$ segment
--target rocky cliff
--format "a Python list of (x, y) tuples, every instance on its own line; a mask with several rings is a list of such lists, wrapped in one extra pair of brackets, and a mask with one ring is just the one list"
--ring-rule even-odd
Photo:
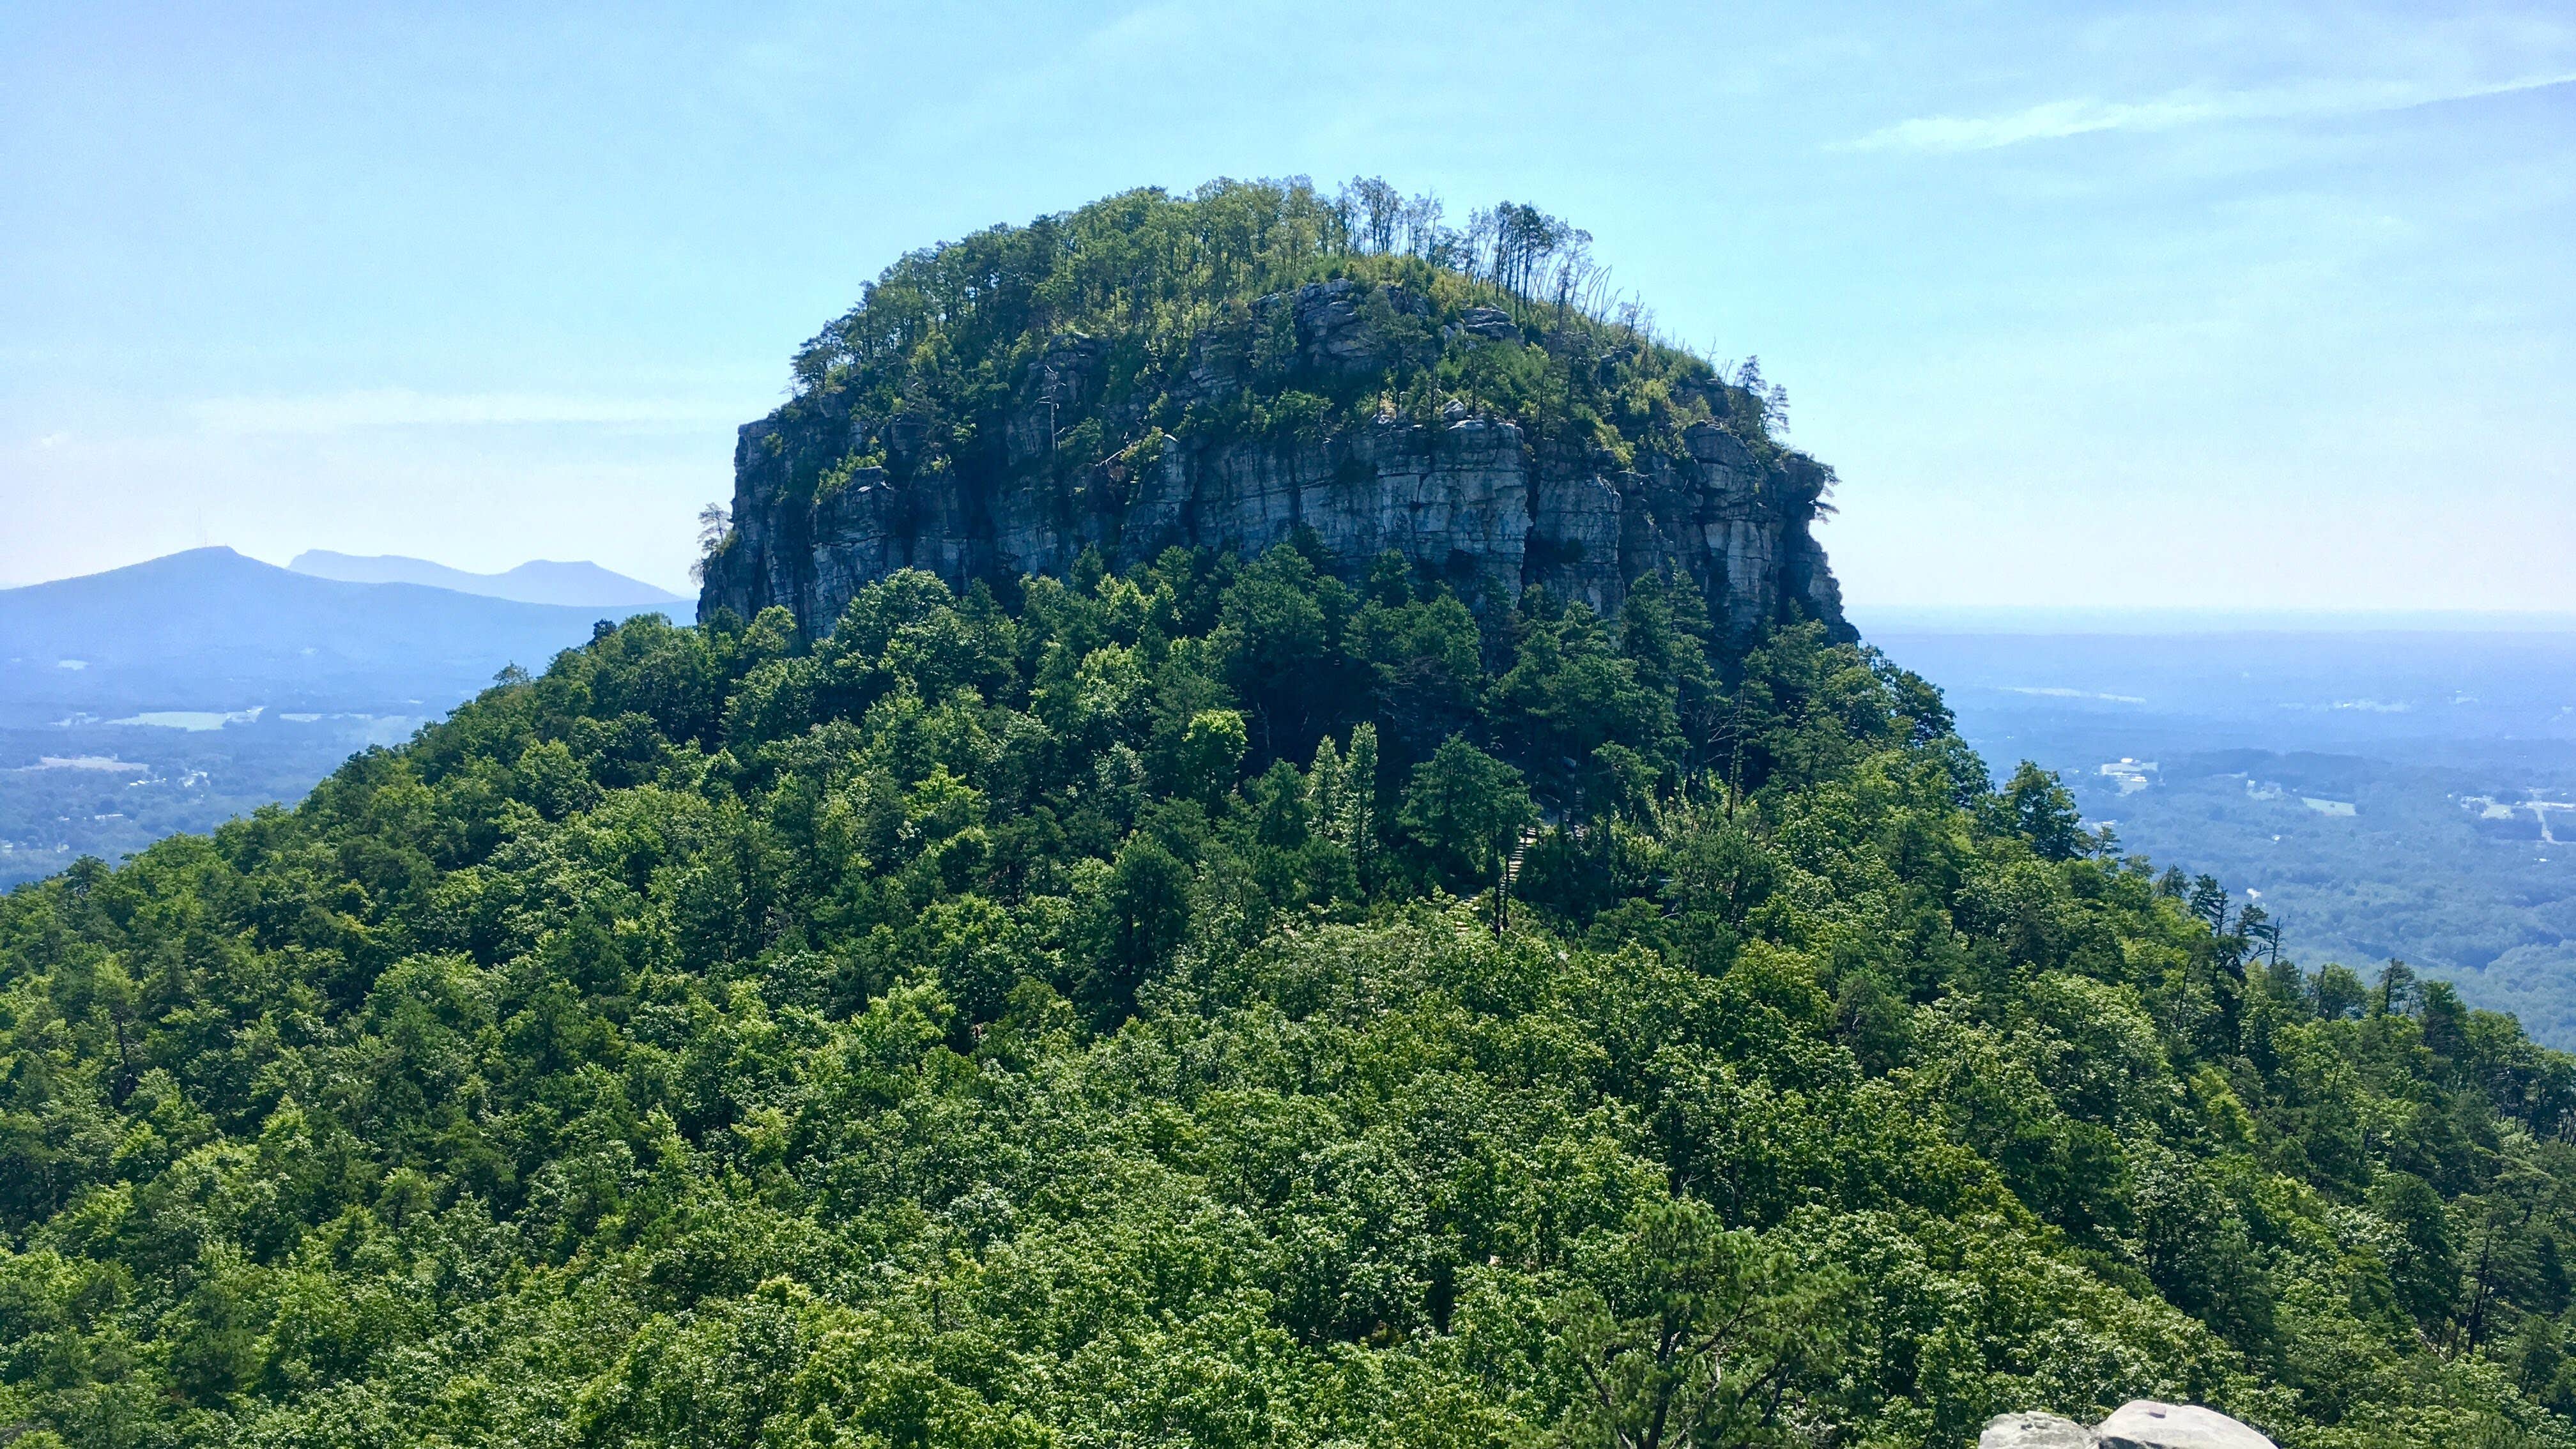
[(1781, 620), (1813, 617), (1844, 633), (1838, 588), (1812, 532), (1830, 470), (1771, 441), (1706, 368), (1669, 377), (1628, 431), (1601, 423), (1579, 445), (1541, 420), (1514, 379), (1580, 371), (1585, 385), (1636, 365), (1649, 343), (1597, 346), (1602, 324), (1582, 318), (1588, 353), (1537, 309), (1523, 314), (1440, 296), (1441, 288), (1340, 277), (1261, 295), (1198, 328), (1160, 360), (1122, 338), (1066, 329), (1020, 341), (1002, 378), (965, 407), (823, 384), (739, 433), (731, 532), (706, 561), (701, 614), (784, 605), (809, 629), (828, 628), (857, 589), (902, 567), (926, 568), (953, 583), (1068, 570), (1087, 548), (1119, 568), (1175, 547), (1255, 552), (1302, 535), (1347, 576), (1359, 577), (1389, 550), (1488, 613), (1536, 585), (1604, 612), (1617, 610), (1631, 581), (1652, 571), (1697, 584), (1723, 637), (1738, 648)]

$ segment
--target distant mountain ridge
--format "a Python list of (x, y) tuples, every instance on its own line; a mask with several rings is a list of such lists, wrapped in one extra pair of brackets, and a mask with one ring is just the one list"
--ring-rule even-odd
[(361, 556), (314, 548), (297, 555), (287, 567), (295, 573), (334, 581), (367, 584), (413, 584), (526, 603), (586, 607), (634, 607), (684, 602), (681, 596), (587, 561), (534, 560), (497, 574), (474, 573), (427, 560), (401, 555)]
[(2148, 636), (2181, 637), (2238, 634), (2312, 635), (2495, 634), (2576, 634), (2576, 610), (2245, 608), (2090, 605), (2077, 606), (1905, 605), (1854, 605), (1847, 611), (1853, 624), (1873, 640), (1886, 636)]
[(442, 710), (478, 689), (506, 664), (541, 669), (556, 652), (587, 641), (596, 622), (646, 611), (642, 606), (529, 604), (413, 583), (351, 583), (285, 570), (219, 546), (192, 550), (97, 574), (0, 591), (0, 706), (85, 709), (232, 709), (254, 704), (353, 709), (422, 703)]

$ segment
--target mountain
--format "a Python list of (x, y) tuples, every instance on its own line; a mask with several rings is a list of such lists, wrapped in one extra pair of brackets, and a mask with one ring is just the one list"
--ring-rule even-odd
[[(336, 772), (299, 805), (0, 895), (0, 1424), (41, 1445), (1614, 1446), (1653, 1449), (1969, 1449), (1995, 1414), (2011, 1443), (2251, 1444), (2252, 1430), (2129, 1400), (2205, 1402), (2297, 1449), (2571, 1449), (2576, 1064), (2439, 983), (2282, 956), (2257, 909), (2088, 834), (2063, 783), (2027, 765), (1996, 784), (1930, 683), (1847, 635), (1820, 585), (1800, 593), (1730, 534), (1637, 526), (1647, 564), (1596, 609), (1580, 586), (1516, 588), (1503, 553), (1346, 555), (1320, 523), (1252, 549), (1165, 544), (1134, 558), (1116, 511), (1062, 571), (832, 580), (837, 554), (779, 552), (738, 515), (726, 573), (702, 625), (633, 617)], [(1444, 356), (1433, 386), (1543, 454), (1581, 420), (1619, 478), (1676, 478), (1717, 401), (1767, 490), (1795, 470), (1745, 374), (1683, 404), (1634, 312), (1580, 325), (1579, 232), (1512, 205), (1448, 231), (1380, 184), (1225, 183), (1179, 198), (1148, 191), (912, 255), (806, 378), (965, 405), (1028, 334), (992, 297), (1080, 304), (1117, 377), (1335, 269), (1550, 322), (1533, 352)], [(1274, 310), (1275, 387), (1182, 422), (1198, 456), (1322, 458), (1353, 416)], [(749, 501), (786, 510), (846, 468), (785, 444)], [(968, 511), (908, 539), (978, 539), (977, 491), (930, 468), (904, 494)], [(960, 476), (993, 413), (949, 415)], [(1352, 467), (1351, 489), (1392, 499), (1388, 475)], [(1037, 510), (1068, 544), (1093, 523)]]
[[(730, 529), (705, 560), (701, 610), (786, 607), (804, 628), (827, 627), (860, 586), (912, 566), (960, 587), (1033, 573), (1065, 577), (1087, 553), (1109, 568), (1133, 568), (1174, 547), (1252, 554), (1294, 539), (1325, 569), (1356, 585), (1387, 565), (1450, 584), (1483, 617), (1535, 587), (1614, 615), (1635, 578), (1651, 573), (1689, 583), (1734, 648), (1780, 622), (1813, 617), (1846, 638), (1837, 585), (1811, 532), (1833, 471), (1781, 442), (1769, 424), (1780, 401), (1753, 370), (1728, 379), (1700, 359), (1566, 302), (1595, 276), (1566, 237), (1496, 233), (1506, 270), (1546, 270), (1554, 301), (1539, 302), (1404, 251), (1332, 254), (1312, 218), (1295, 218), (1220, 264), (1229, 284), (1212, 291), (1182, 263), (1108, 272), (1089, 260), (1132, 243), (1124, 210), (1105, 204), (1035, 228), (1001, 230), (899, 263), (797, 358), (797, 395), (738, 437)], [(1175, 259), (1205, 239), (1173, 233), (1145, 241)], [(942, 317), (944, 352), (914, 347), (927, 317)], [(1155, 215), (1146, 230), (1190, 225)]]
[(348, 584), (281, 569), (220, 547), (191, 550), (99, 574), (0, 591), (0, 703), (56, 709), (237, 710), (248, 706), (350, 708), (452, 703), (488, 683), (495, 671), (512, 662), (538, 668), (557, 651), (583, 642), (600, 619), (637, 613), (636, 606), (578, 608), (515, 602), (412, 584)]
[(498, 574), (478, 574), (403, 555), (358, 556), (317, 549), (298, 554), (288, 565), (291, 571), (320, 578), (357, 583), (408, 583), (527, 603), (583, 607), (647, 607), (684, 602), (681, 596), (588, 562), (530, 561)]

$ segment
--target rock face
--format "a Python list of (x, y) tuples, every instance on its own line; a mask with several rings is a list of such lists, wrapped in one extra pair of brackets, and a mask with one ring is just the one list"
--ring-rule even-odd
[[(1176, 545), (1253, 554), (1302, 534), (1319, 543), (1337, 571), (1356, 580), (1388, 549), (1457, 589), (1480, 611), (1505, 606), (1533, 584), (1606, 613), (1617, 610), (1631, 581), (1652, 571), (1699, 586), (1722, 633), (1738, 648), (1782, 619), (1816, 618), (1846, 638), (1838, 588), (1811, 530), (1830, 472), (1800, 454), (1755, 448), (1713, 421), (1685, 428), (1679, 456), (1641, 450), (1632, 468), (1605, 453), (1536, 448), (1513, 423), (1452, 405), (1438, 421), (1399, 420), (1390, 410), (1341, 428), (1193, 429), (1185, 440), (1149, 426), (1140, 405), (1103, 404), (1111, 348), (1100, 340), (1067, 333), (1027, 365), (999, 422), (968, 441), (912, 412), (877, 416), (806, 398), (740, 430), (731, 538), (708, 563), (700, 614), (785, 605), (808, 630), (828, 628), (856, 590), (903, 567), (931, 570), (955, 586), (1029, 573), (1064, 574), (1086, 548), (1122, 569)], [(1475, 307), (1438, 329), (1428, 304), (1400, 288), (1339, 280), (1259, 299), (1246, 324), (1201, 335), (1163, 394), (1170, 405), (1214, 409), (1262, 394), (1265, 364), (1359, 396), (1407, 350), (1524, 345), (1519, 327), (1501, 310)]]
[(1979, 1449), (2277, 1449), (2271, 1439), (2239, 1421), (2204, 1407), (2135, 1399), (2093, 1428), (2043, 1411), (2000, 1415), (1988, 1424), (1979, 1438)]

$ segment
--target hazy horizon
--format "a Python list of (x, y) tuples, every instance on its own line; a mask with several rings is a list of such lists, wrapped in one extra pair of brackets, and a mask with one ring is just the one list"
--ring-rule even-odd
[[(1897, 601), (1871, 601), (1850, 605), (1848, 616), (1865, 638), (1914, 634), (2203, 634), (2336, 632), (2443, 633), (2576, 633), (2576, 610), (2546, 609), (2177, 606), (2173, 605), (1925, 604)], [(418, 554), (352, 555), (321, 549), (301, 550), (286, 559), (266, 557), (221, 543), (183, 547), (173, 554), (218, 547), (273, 568), (329, 579), (335, 576), (296, 569), (295, 560), (311, 553), (352, 561), (416, 563), (494, 581), (525, 567), (598, 565), (592, 560), (527, 559), (489, 572), (470, 572)], [(0, 592), (114, 571), (171, 556), (157, 555), (82, 573), (0, 586)], [(681, 602), (696, 598), (696, 585), (682, 581)]]
[(1132, 8), (1111, 14), (1027, 4), (979, 12), (781, 6), (625, 22), (536, 19), (480, 5), (408, 16), (284, 10), (14, 12), (0, 26), (0, 503), (14, 520), (0, 587), (88, 573), (211, 542), (281, 565), (302, 549), (413, 555), (484, 573), (530, 558), (580, 558), (685, 594), (697, 508), (728, 496), (734, 429), (781, 399), (788, 354), (902, 251), (1145, 184), (1184, 189), (1215, 176), (1380, 174), (1465, 210), (1509, 196), (1571, 218), (1670, 336), (1722, 358), (1755, 353), (1792, 394), (1793, 441), (1839, 469), (1841, 514), (1822, 533), (1853, 606), (2575, 610), (2575, 280), (2554, 237), (2576, 230), (2576, 20), (2548, 6), (2477, 5), (2428, 21), (2408, 8), (2141, 6), (2083, 14), (2004, 4), (1927, 20), (1899, 7), (1642, 8), (1572, 26), (1538, 9)]

